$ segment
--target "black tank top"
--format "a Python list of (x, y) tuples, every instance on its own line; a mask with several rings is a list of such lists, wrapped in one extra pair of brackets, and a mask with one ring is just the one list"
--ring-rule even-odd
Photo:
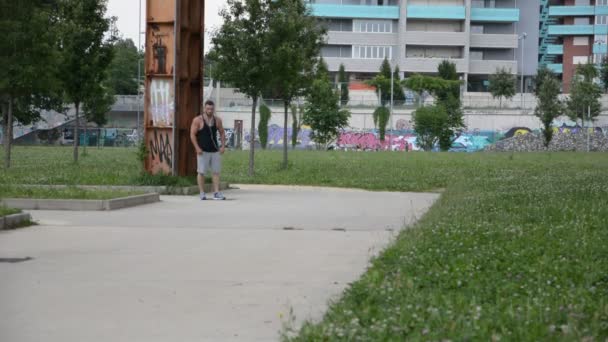
[(203, 126), (197, 133), (197, 141), (201, 149), (205, 152), (209, 152), (211, 153), (219, 151), (218, 147), (219, 147), (217, 136), (218, 128), (217, 130), (215, 115), (211, 126), (207, 124), (203, 117)]

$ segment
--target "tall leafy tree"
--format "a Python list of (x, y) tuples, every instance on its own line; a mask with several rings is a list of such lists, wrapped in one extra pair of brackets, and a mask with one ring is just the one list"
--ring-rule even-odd
[(583, 127), (585, 123), (585, 119), (592, 120), (600, 114), (601, 110), (601, 105), (599, 100), (602, 94), (602, 90), (600, 86), (593, 81), (599, 75), (594, 65), (589, 63), (577, 67), (576, 73), (571, 85), (569, 99), (567, 102), (567, 113), (570, 118), (574, 120), (580, 119)]
[(390, 117), (390, 110), (383, 106), (379, 106), (373, 113), (373, 118), (374, 124), (378, 129), (380, 141), (385, 141), (386, 128), (388, 124)]
[(131, 39), (118, 39), (113, 46), (114, 57), (109, 67), (107, 84), (115, 95), (137, 95), (139, 83), (137, 78), (138, 74), (138, 64), (143, 57)]
[(550, 70), (546, 68), (541, 68), (537, 74), (535, 93), (538, 101), (534, 113), (539, 119), (543, 126), (542, 131), (544, 139), (544, 143), (545, 147), (548, 147), (552, 139), (553, 135), (552, 122), (558, 117), (563, 114), (564, 110), (563, 104), (559, 98), (560, 90), (560, 82)]
[(514, 75), (508, 70), (502, 68), (497, 70), (494, 74), (490, 75), (489, 80), (489, 90), (493, 97), (500, 99), (500, 107), (502, 108), (502, 98), (510, 99), (515, 95), (516, 91), (516, 79)]
[(448, 120), (449, 120), (447, 112), (443, 106), (433, 105), (434, 106), (421, 107), (416, 110), (413, 115), (414, 129), (417, 135), (417, 142), (424, 150), (429, 151), (438, 143), (444, 130)]
[(365, 83), (376, 88), (376, 92), (380, 100), (380, 103), (383, 107), (390, 103), (391, 97), (391, 67), (389, 61), (385, 58), (382, 63), (378, 74), (372, 79)]
[(11, 149), (13, 134), (12, 128), (15, 120), (23, 124), (28, 124), (40, 119), (39, 109), (50, 109), (58, 106), (58, 83), (56, 78), (58, 55), (56, 51), (57, 34), (56, 27), (57, 19), (56, 3), (52, 1), (34, 0), (0, 0), (0, 52), (0, 65), (0, 105), (2, 112), (2, 119), (5, 155), (4, 153), (4, 168), (9, 168), (11, 164)]
[(600, 72), (600, 77), (603, 87), (603, 91), (606, 92), (608, 91), (608, 57), (604, 57), (601, 63)]
[(310, 126), (312, 131), (312, 139), (316, 142), (319, 147), (327, 148), (327, 145), (336, 139), (341, 129), (347, 126), (351, 114), (348, 110), (340, 108), (340, 96), (333, 88), (328, 76), (323, 70), (316, 72), (316, 78), (313, 82), (307, 97), (304, 112), (303, 123)]
[(73, 154), (74, 162), (78, 161), (79, 152), (78, 148), (79, 143), (80, 108), (85, 101), (98, 92), (98, 87), (107, 79), (107, 69), (112, 60), (113, 52), (113, 36), (108, 37), (110, 25), (110, 19), (105, 17), (107, 6), (107, 0), (60, 0), (61, 8), (61, 40), (59, 47), (62, 59), (60, 67), (60, 76), (67, 101), (75, 105), (74, 146)]
[(347, 105), (349, 101), (349, 96), (348, 79), (346, 73), (344, 64), (340, 64), (340, 66), (338, 76), (338, 80), (340, 84), (340, 89), (341, 105)]
[(269, 69), (270, 65), (268, 39), (269, 0), (228, 0), (226, 8), (220, 12), (223, 22), (221, 28), (215, 32), (212, 41), (214, 47), (209, 54), (209, 61), (212, 65), (211, 74), (213, 78), (230, 83), (241, 93), (252, 99), (249, 164), (249, 175), (254, 176), (256, 110), (260, 95), (268, 86), (271, 74)]
[(270, 108), (264, 104), (260, 106), (260, 119), (258, 125), (258, 131), (260, 142), (262, 149), (266, 149), (268, 140), (268, 125), (271, 118), (271, 113), (272, 115)]
[(396, 65), (393, 74), (394, 74), (393, 79), (394, 83), (393, 90), (394, 93), (393, 98), (394, 102), (398, 103), (399, 104), (403, 104), (405, 100), (405, 93), (403, 87), (401, 86), (402, 82), (400, 74), (400, 69), (398, 65)]
[(303, 107), (301, 106), (292, 105), (291, 107), (292, 123), (292, 137), (291, 141), (292, 147), (294, 150), (297, 145), (298, 137), (301, 127), (300, 127), (302, 119), (303, 111)]
[(270, 12), (268, 42), (268, 54), (272, 62), (270, 66), (272, 78), (271, 85), (277, 97), (283, 100), (284, 108), (283, 169), (288, 167), (288, 146), (287, 131), (289, 107), (294, 98), (304, 94), (310, 88), (313, 81), (313, 72), (324, 40), (326, 29), (311, 15), (308, 8), (302, 0), (275, 0), (270, 2)]
[(445, 60), (438, 65), (438, 77), (451, 83), (435, 91), (435, 96), (437, 101), (437, 105), (443, 106), (448, 116), (448, 120), (439, 139), (439, 146), (442, 151), (447, 151), (452, 145), (457, 135), (465, 127), (460, 96), (460, 86), (461, 86), (455, 63)]

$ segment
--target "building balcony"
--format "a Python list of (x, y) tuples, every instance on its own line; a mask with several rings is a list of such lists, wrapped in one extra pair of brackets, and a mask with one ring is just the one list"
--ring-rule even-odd
[(608, 6), (549, 6), (549, 16), (559, 17), (562, 16), (585, 16), (604, 15), (608, 15)]
[(515, 34), (471, 34), (470, 45), (473, 48), (518, 48), (518, 36)]
[(312, 15), (317, 17), (336, 18), (375, 19), (399, 19), (399, 6), (380, 6), (358, 5), (311, 4), (308, 5), (312, 12)]
[(456, 65), (457, 72), (462, 73), (467, 72), (468, 66), (466, 60), (462, 59), (446, 58), (405, 58), (405, 64), (399, 66), (402, 71), (418, 73), (437, 73), (438, 67), (441, 62), (445, 60), (452, 62)]
[(549, 35), (594, 35), (594, 25), (550, 25), (547, 31)]
[(554, 55), (563, 55), (563, 45), (552, 44), (548, 44), (550, 45), (547, 45), (547, 54)]
[(466, 11), (464, 6), (439, 6), (409, 5), (406, 12), (407, 14), (407, 18), (416, 19), (441, 19), (464, 20)]
[(502, 22), (500, 23), (519, 22), (519, 9), (515, 8), (471, 8), (471, 21), (476, 22)]
[(509, 70), (513, 73), (517, 73), (517, 62), (508, 60), (470, 60), (469, 73), (472, 74), (481, 74), (488, 75), (493, 74), (499, 69), (503, 68)]
[(593, 45), (593, 53), (596, 54), (607, 54), (608, 52), (608, 45), (604, 44), (597, 44), (597, 43)]
[(362, 59), (346, 58), (324, 57), (324, 61), (328, 64), (328, 71), (335, 72), (339, 71), (340, 64), (344, 64), (345, 68), (348, 72), (356, 72), (377, 73), (379, 72), (383, 59)]
[(327, 43), (333, 45), (372, 45), (370, 46), (379, 45), (392, 45), (390, 46), (398, 45), (398, 35), (395, 33), (373, 33), (351, 32), (345, 32), (329, 31), (327, 35)]
[(417, 31), (407, 31), (405, 34), (406, 45), (411, 45), (436, 46), (466, 46), (466, 33), (462, 32), (439, 32)]
[(563, 72), (563, 64), (548, 64), (547, 67), (553, 72), (557, 74), (562, 74)]

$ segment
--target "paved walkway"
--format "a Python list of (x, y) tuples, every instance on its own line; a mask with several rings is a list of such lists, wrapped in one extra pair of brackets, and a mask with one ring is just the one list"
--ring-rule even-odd
[(35, 211), (32, 216), (41, 224), (35, 227), (0, 233), (0, 258), (34, 258), (28, 261), (13, 263), (0, 262), (0, 341), (30, 342), (113, 341), (277, 341), (282, 322), (292, 307), (298, 322), (306, 318), (320, 319), (328, 300), (339, 295), (344, 288), (363, 273), (370, 258), (389, 243), (396, 230), (420, 217), (437, 198), (436, 194), (390, 193), (332, 189), (276, 186), (241, 186), (225, 193), (233, 200), (222, 202), (202, 202), (193, 197), (163, 197), (160, 203), (112, 212), (69, 212)]

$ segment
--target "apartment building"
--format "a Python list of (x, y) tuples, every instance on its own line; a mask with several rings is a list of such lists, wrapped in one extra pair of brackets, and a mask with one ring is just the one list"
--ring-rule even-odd
[[(367, 79), (377, 73), (384, 58), (388, 58), (393, 66), (398, 65), (404, 77), (413, 73), (435, 73), (440, 62), (445, 59), (454, 62), (466, 85), (467, 91), (487, 91), (488, 76), (501, 67), (519, 75), (523, 72), (527, 77), (526, 84), (531, 84), (530, 76), (535, 75), (539, 58), (539, 0), (311, 0), (310, 5), (313, 15), (323, 20), (328, 28), (327, 45), (323, 47), (321, 55), (327, 61), (330, 72), (337, 72), (341, 63), (353, 79)], [(524, 31), (526, 38), (522, 39)]]
[(568, 93), (571, 81), (578, 64), (591, 62), (598, 63), (606, 56), (607, 50), (608, 24), (608, 0), (541, 0), (541, 14), (539, 60), (540, 64), (548, 67), (563, 78), (563, 91)]

